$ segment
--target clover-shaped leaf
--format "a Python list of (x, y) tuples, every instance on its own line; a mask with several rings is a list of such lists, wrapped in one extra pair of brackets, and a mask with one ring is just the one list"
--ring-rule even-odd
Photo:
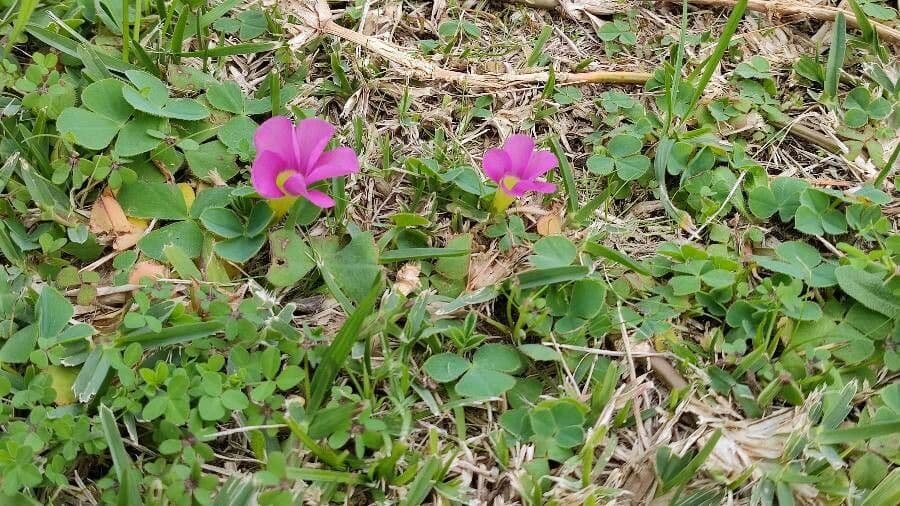
[(772, 77), (770, 70), (770, 63), (764, 58), (758, 55), (752, 57), (749, 61), (738, 64), (734, 71), (737, 75), (745, 79), (767, 79)]
[(880, 120), (885, 118), (891, 113), (892, 107), (889, 101), (880, 96), (873, 98), (871, 94), (867, 88), (860, 86), (850, 91), (845, 100), (843, 106), (845, 110), (844, 115), (844, 122), (848, 127), (855, 128), (860, 128), (866, 125), (870, 119)]
[(137, 70), (128, 70), (125, 74), (134, 86), (125, 86), (122, 90), (122, 96), (131, 106), (138, 110), (154, 116), (185, 120), (201, 120), (207, 118), (209, 113), (205, 106), (196, 100), (188, 98), (171, 98), (164, 83), (154, 76), (146, 72)]
[(494, 343), (481, 346), (475, 353), (471, 362), (457, 355), (446, 353), (434, 355), (427, 360), (424, 366), (425, 372), (438, 382), (446, 383), (460, 378), (455, 387), (456, 393), (464, 397), (477, 398), (495, 397), (503, 394), (515, 386), (516, 380), (510, 373), (518, 372), (524, 365), (521, 355), (516, 349), (504, 344)]
[(464, 358), (452, 353), (445, 352), (431, 356), (425, 363), (423, 367), (426, 373), (436, 381), (443, 383), (454, 381), (469, 369), (470, 363)]
[(794, 217), (795, 228), (800, 231), (812, 235), (839, 234), (847, 232), (847, 224), (844, 214), (834, 208), (832, 198), (820, 189), (808, 188), (800, 194), (800, 204)]
[(588, 159), (587, 164), (590, 171), (602, 175), (609, 175), (615, 169), (619, 177), (625, 181), (629, 181), (637, 179), (644, 175), (650, 166), (650, 159), (640, 153), (644, 143), (638, 137), (628, 134), (621, 134), (612, 138), (607, 147), (607, 155), (594, 155)]
[(106, 148), (121, 129), (133, 112), (133, 108), (126, 102), (122, 96), (123, 83), (117, 79), (111, 78), (97, 81), (85, 87), (82, 93), (82, 102), (84, 107), (70, 107), (62, 111), (57, 121), (57, 128), (61, 134), (71, 134), (78, 145), (94, 150), (98, 150)]
[(777, 212), (781, 221), (786, 222), (793, 218), (800, 204), (800, 194), (810, 185), (802, 179), (786, 177), (774, 178), (770, 186), (759, 186), (752, 189), (748, 196), (748, 204), (752, 213), (759, 218), (767, 219)]
[(297, 282), (316, 266), (312, 251), (305, 241), (292, 230), (285, 228), (271, 233), (269, 238), (270, 242), (270, 250), (271, 264), (267, 273), (267, 278), (274, 286), (289, 286)]
[(754, 260), (761, 266), (772, 271), (784, 274), (802, 280), (812, 287), (827, 287), (835, 285), (837, 282), (834, 275), (835, 265), (829, 262), (824, 263), (821, 255), (815, 248), (801, 241), (791, 241), (782, 243), (775, 248), (777, 259), (766, 256), (754, 256)]
[(565, 460), (571, 453), (570, 449), (582, 444), (584, 440), (584, 415), (581, 407), (573, 400), (564, 399), (544, 402), (530, 411), (529, 418), (530, 427), (533, 433), (532, 438), (539, 452), (559, 461)]

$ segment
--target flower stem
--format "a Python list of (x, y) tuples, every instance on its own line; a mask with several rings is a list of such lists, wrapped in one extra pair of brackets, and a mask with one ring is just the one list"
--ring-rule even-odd
[(504, 191), (498, 188), (494, 195), (491, 208), (492, 214), (495, 216), (501, 216), (515, 199), (515, 198)]

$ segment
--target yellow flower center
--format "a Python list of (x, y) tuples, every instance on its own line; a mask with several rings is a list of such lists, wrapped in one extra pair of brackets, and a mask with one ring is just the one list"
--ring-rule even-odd
[(508, 175), (503, 178), (500, 185), (504, 191), (508, 191), (512, 189), (519, 181), (518, 177), (512, 175)]
[(285, 194), (289, 193), (285, 190), (284, 185), (291, 176), (295, 174), (295, 172), (290, 170), (286, 170), (280, 172), (276, 177), (276, 184)]

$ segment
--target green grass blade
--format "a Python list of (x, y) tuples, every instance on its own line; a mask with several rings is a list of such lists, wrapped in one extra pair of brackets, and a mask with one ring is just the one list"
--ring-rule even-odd
[(873, 439), (872, 438), (900, 433), (900, 420), (895, 421), (872, 423), (865, 424), (844, 428), (821, 432), (816, 440), (821, 444), (840, 444), (863, 440)]
[(183, 44), (187, 21), (190, 16), (188, 15), (190, 10), (188, 5), (185, 5), (178, 14), (178, 19), (175, 26), (169, 46), (170, 49), (169, 54), (173, 57), (175, 62), (179, 61), (178, 55), (181, 53)]
[(277, 49), (283, 45), (281, 42), (261, 42), (257, 43), (242, 43), (231, 45), (220, 46), (202, 50), (173, 53), (180, 57), (206, 57), (210, 58), (239, 55), (244, 54), (251, 54), (270, 51)]
[(650, 271), (638, 262), (627, 255), (616, 250), (596, 242), (590, 241), (584, 244), (584, 251), (592, 255), (601, 257), (624, 266), (636, 272), (647, 276), (651, 275)]
[(690, 116), (709, 82), (712, 76), (722, 59), (742, 19), (747, 6), (748, 0), (738, 0), (735, 4), (717, 44), (710, 58), (706, 63), (703, 74), (697, 84), (689, 107), (686, 116)]
[(98, 410), (103, 434), (113, 461), (113, 466), (120, 485), (119, 499), (121, 504), (124, 497), (125, 500), (124, 504), (140, 505), (142, 502), (136, 479), (134, 465), (126, 450), (113, 413), (107, 406), (101, 404)]
[(22, 0), (15, 20), (11, 32), (7, 36), (7, 41), (4, 47), (4, 54), (8, 55), (18, 37), (21, 35), (32, 16), (38, 4), (38, 0)]
[(224, 323), (217, 321), (191, 323), (164, 328), (159, 332), (154, 332), (145, 330), (141, 330), (129, 334), (121, 338), (118, 344), (125, 345), (135, 342), (141, 344), (145, 349), (183, 343), (198, 339), (207, 337), (216, 333), (224, 328)]
[(223, 485), (213, 501), (211, 506), (249, 506), (256, 504), (255, 499), (256, 486), (252, 478), (248, 477), (231, 476)]
[(543, 47), (549, 39), (552, 33), (552, 27), (549, 25), (545, 25), (542, 29), (529, 56), (526, 61), (525, 66), (527, 68), (535, 66), (543, 53)]
[(824, 86), (824, 90), (822, 96), (823, 101), (829, 101), (834, 99), (837, 95), (841, 70), (845, 59), (847, 37), (846, 28), (846, 18), (841, 12), (836, 16), (833, 30), (831, 44), (828, 56)]
[(574, 214), (578, 207), (578, 194), (571, 165), (568, 160), (566, 154), (557, 138), (553, 137), (551, 140), (551, 150), (557, 158), (559, 162), (559, 167), (563, 177), (563, 185), (566, 193), (567, 201), (567, 210), (569, 214)]
[(589, 269), (584, 266), (576, 266), (555, 267), (529, 270), (518, 275), (519, 286), (523, 289), (535, 288), (543, 286), (582, 279), (589, 273)]
[(900, 469), (894, 469), (865, 499), (860, 506), (884, 506), (882, 505), (900, 504)]
[(365, 320), (373, 311), (381, 286), (381, 276), (379, 275), (369, 292), (345, 322), (329, 347), (320, 363), (316, 369), (310, 384), (310, 393), (306, 408), (310, 415), (314, 414), (322, 404), (333, 385), (334, 380), (349, 355), (353, 345), (359, 338), (360, 331)]
[(441, 466), (441, 462), (438, 458), (431, 456), (426, 462), (410, 486), (407, 495), (400, 504), (403, 506), (417, 506), (423, 503), (434, 486), (434, 477), (439, 471)]
[(454, 248), (402, 248), (381, 253), (379, 259), (380, 263), (392, 263), (404, 261), (438, 258), (455, 257), (467, 254), (469, 250)]

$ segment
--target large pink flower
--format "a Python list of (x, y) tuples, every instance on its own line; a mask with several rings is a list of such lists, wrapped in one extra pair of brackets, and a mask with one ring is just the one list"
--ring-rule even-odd
[(257, 155), (251, 168), (251, 183), (261, 196), (272, 199), (289, 195), (303, 197), (322, 209), (334, 206), (334, 199), (321, 191), (309, 188), (312, 184), (327, 179), (359, 172), (359, 162), (354, 151), (348, 147), (342, 146), (326, 152), (325, 148), (336, 129), (326, 121), (316, 118), (303, 119), (295, 125), (288, 117), (276, 116), (265, 121), (255, 132), (254, 139)]
[(537, 179), (558, 166), (558, 161), (555, 155), (549, 151), (535, 151), (535, 142), (530, 136), (518, 134), (508, 138), (502, 148), (492, 148), (485, 153), (482, 164), (485, 174), (492, 180), (497, 183), (501, 190), (511, 196), (518, 197), (529, 191), (535, 191), (541, 193), (553, 193), (556, 189), (556, 185), (545, 181)]

